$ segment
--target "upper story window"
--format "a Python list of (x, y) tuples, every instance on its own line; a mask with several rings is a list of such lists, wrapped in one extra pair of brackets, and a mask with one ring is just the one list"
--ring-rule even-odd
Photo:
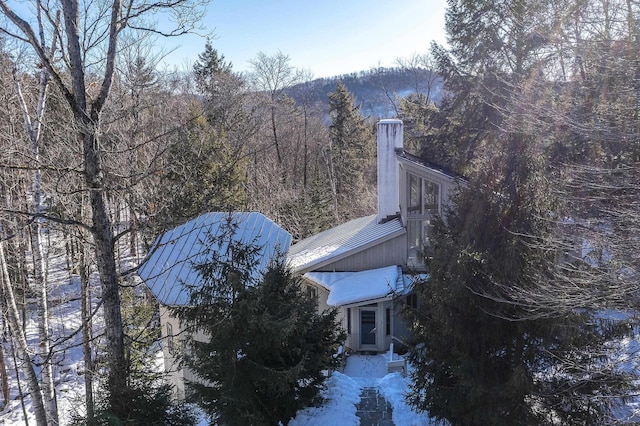
[(410, 173), (408, 174), (407, 184), (408, 182), (407, 212), (408, 216), (423, 216), (438, 215), (440, 211), (440, 185)]
[(435, 216), (439, 216), (441, 205), (441, 186), (437, 183), (420, 176), (407, 171), (407, 177), (406, 181), (407, 187), (406, 199), (407, 207), (407, 215), (406, 220), (408, 251), (407, 266), (419, 270), (424, 269), (424, 249), (429, 243), (432, 231), (432, 221)]

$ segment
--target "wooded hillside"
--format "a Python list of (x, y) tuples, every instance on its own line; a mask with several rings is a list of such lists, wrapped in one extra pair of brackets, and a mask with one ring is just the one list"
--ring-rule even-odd
[[(406, 313), (416, 337), (408, 350), (415, 366), (411, 404), (453, 424), (608, 424), (620, 420), (639, 421), (625, 403), (637, 394), (637, 368), (624, 367), (615, 356), (619, 342), (636, 338), (638, 301), (640, 221), (640, 44), (638, 36), (639, 3), (629, 0), (450, 0), (447, 17), (448, 46), (433, 45), (430, 55), (413, 58), (393, 69), (376, 69), (332, 79), (312, 80), (291, 65), (286, 54), (257, 54), (248, 73), (238, 74), (210, 42), (187, 74), (162, 71), (153, 47), (156, 36), (176, 37), (194, 29), (207, 5), (196, 0), (115, 1), (102, 4), (35, 0), (32, 9), (13, 9), (13, 4), (0, 0), (0, 261), (4, 340), (0, 353), (0, 375), (5, 405), (10, 402), (6, 360), (12, 357), (20, 367), (20, 397), (30, 398), (38, 425), (58, 425), (55, 375), (64, 342), (82, 335), (86, 392), (86, 419), (149, 419), (134, 409), (142, 405), (163, 419), (172, 409), (168, 388), (153, 386), (141, 353), (155, 342), (152, 315), (144, 317), (130, 277), (158, 233), (207, 211), (260, 211), (290, 232), (295, 241), (375, 210), (374, 123), (378, 117), (399, 117), (405, 124), (405, 149), (468, 178), (442, 221), (434, 220), (425, 257), (430, 279), (415, 285), (419, 303)], [(47, 235), (62, 235), (67, 272), (81, 283), (81, 323), (52, 338)], [(159, 30), (152, 19), (157, 11), (172, 13), (174, 27)], [(39, 341), (27, 340), (27, 317), (34, 316)], [(98, 309), (104, 319), (104, 332), (96, 335), (93, 322)], [(89, 276), (99, 278), (100, 294), (92, 297)]]

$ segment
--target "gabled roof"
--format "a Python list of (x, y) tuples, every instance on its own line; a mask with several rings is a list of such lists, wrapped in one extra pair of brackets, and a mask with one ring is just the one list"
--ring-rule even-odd
[(407, 152), (402, 149), (396, 149), (396, 157), (401, 161), (412, 163), (421, 167), (426, 168), (444, 177), (451, 179), (461, 179), (466, 180), (465, 177), (451, 170)]
[(264, 272), (273, 257), (279, 252), (286, 253), (291, 241), (291, 235), (259, 212), (215, 212), (202, 215), (165, 233), (156, 239), (147, 258), (139, 269), (138, 274), (151, 290), (160, 303), (167, 305), (184, 305), (189, 303), (189, 295), (184, 290), (183, 283), (197, 284), (199, 277), (193, 266), (207, 260), (207, 250), (227, 250), (211, 241), (211, 237), (223, 235), (229, 219), (238, 226), (233, 237), (235, 241), (255, 244), (261, 248), (256, 274)]
[(390, 298), (393, 294), (404, 293), (404, 283), (401, 268), (397, 266), (387, 267), (356, 272), (307, 272), (304, 277), (315, 282), (330, 291), (327, 301), (328, 306), (341, 306), (380, 299)]
[(423, 281), (428, 280), (428, 275), (424, 274), (413, 275), (403, 274), (400, 266), (389, 266), (387, 267), (356, 272), (307, 272), (303, 276), (330, 291), (326, 304), (332, 306), (344, 306), (370, 303), (381, 300), (390, 300), (399, 295), (408, 294), (412, 289), (416, 280)]
[(294, 271), (303, 272), (346, 257), (406, 232), (399, 218), (395, 218), (384, 223), (377, 223), (376, 214), (353, 220), (302, 240), (290, 247), (288, 258), (288, 264)]

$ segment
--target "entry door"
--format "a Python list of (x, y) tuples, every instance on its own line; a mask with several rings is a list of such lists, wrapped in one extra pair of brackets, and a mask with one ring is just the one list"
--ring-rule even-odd
[(372, 309), (360, 309), (360, 321), (361, 345), (376, 345), (376, 310)]

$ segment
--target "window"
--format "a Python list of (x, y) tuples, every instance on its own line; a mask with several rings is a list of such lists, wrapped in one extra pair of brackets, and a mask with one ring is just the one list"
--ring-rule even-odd
[(412, 174), (408, 172), (407, 183), (407, 210), (409, 216), (422, 216), (435, 215), (439, 214), (440, 202), (440, 185)]
[(317, 297), (317, 288), (313, 286), (309, 285), (307, 287), (307, 293), (310, 298), (316, 299)]
[(416, 176), (412, 174), (409, 174), (408, 183), (408, 208), (409, 214), (420, 214), (421, 202), (421, 179)]
[(387, 307), (385, 314), (386, 314), (385, 319), (385, 326), (386, 334), (388, 337), (391, 333), (391, 310), (388, 308)]
[(350, 334), (351, 334), (351, 308), (347, 308), (347, 315), (346, 313), (347, 319), (347, 333)]
[(440, 196), (439, 185), (435, 183), (429, 181), (423, 180), (423, 190), (424, 198), (423, 213), (430, 213), (434, 215), (439, 214), (439, 200)]
[(171, 353), (174, 351), (174, 339), (172, 325), (171, 323), (167, 323), (166, 326), (167, 343), (167, 347)]
[(406, 301), (407, 306), (408, 306), (414, 309), (417, 309), (418, 302), (418, 298), (416, 294), (414, 293), (412, 293), (408, 295), (407, 294)]
[(428, 245), (432, 230), (432, 225), (431, 221), (433, 217), (440, 214), (440, 208), (441, 192), (439, 184), (408, 172), (407, 177), (407, 231), (408, 253), (407, 266), (417, 269), (425, 269), (423, 255), (424, 247)]

